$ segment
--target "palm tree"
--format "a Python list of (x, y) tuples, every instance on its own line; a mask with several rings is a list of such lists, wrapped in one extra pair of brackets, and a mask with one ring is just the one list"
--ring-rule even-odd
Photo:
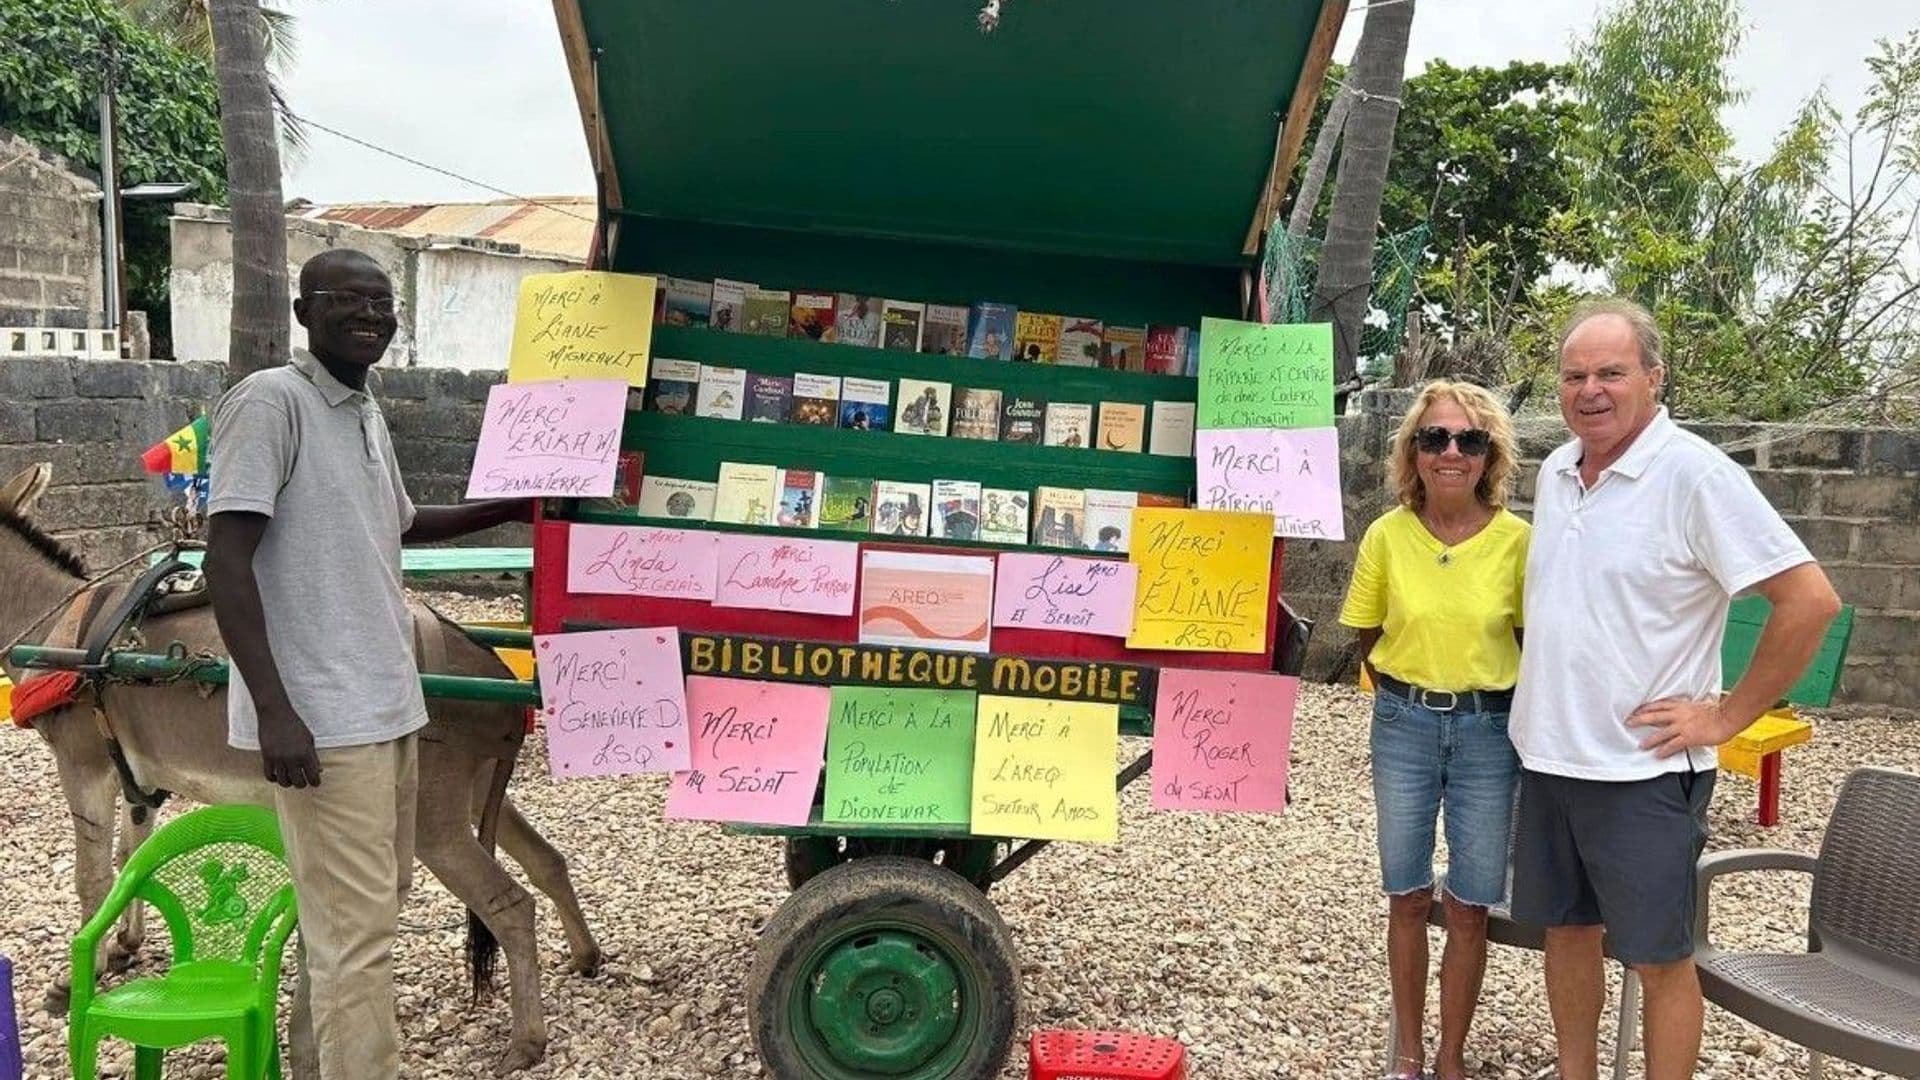
[(285, 223), (274, 102), (266, 67), (270, 29), (257, 0), (207, 0), (227, 165), (232, 219), (234, 281), (228, 366), (231, 379), (284, 362), (289, 346), (288, 284)]
[[(156, 34), (179, 51), (214, 62), (215, 50), (212, 9), (215, 0), (115, 0), (122, 11), (136, 24)], [(275, 75), (284, 72), (293, 64), (297, 50), (296, 17), (287, 11), (261, 6), (258, 15), (266, 30), (267, 81), (272, 101), (281, 118), (282, 132), (288, 149), (297, 155), (306, 148), (306, 133), (297, 117), (288, 109), (286, 96)]]

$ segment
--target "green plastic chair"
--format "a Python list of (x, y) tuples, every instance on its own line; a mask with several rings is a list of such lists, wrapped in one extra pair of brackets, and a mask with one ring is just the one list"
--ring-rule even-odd
[[(232, 805), (197, 809), (161, 827), (133, 853), (110, 893), (73, 943), (69, 1041), (73, 1080), (95, 1080), (99, 1042), (115, 1036), (135, 1045), (135, 1080), (159, 1080), (165, 1051), (214, 1037), (226, 1042), (229, 1080), (259, 1080), (280, 1075), (276, 1020), (277, 995), (283, 948), (297, 921), (293, 887), (274, 813), (261, 807)], [(165, 921), (174, 950), (165, 975), (136, 979), (102, 993), (94, 992), (98, 944), (132, 901), (147, 902)]]

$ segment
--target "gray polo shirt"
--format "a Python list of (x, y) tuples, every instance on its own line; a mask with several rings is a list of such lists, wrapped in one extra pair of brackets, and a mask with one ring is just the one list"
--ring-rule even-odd
[[(305, 349), (295, 349), (288, 365), (248, 376), (225, 394), (211, 417), (209, 515), (241, 510), (271, 517), (252, 563), (264, 610), (268, 640), (290, 700), (321, 748), (389, 742), (427, 723), (401, 575), (401, 536), (414, 520), (414, 508), (400, 476), (385, 418), (371, 396), (341, 384)], [(239, 749), (258, 749), (257, 709), (236, 665), (228, 693), (229, 743)]]

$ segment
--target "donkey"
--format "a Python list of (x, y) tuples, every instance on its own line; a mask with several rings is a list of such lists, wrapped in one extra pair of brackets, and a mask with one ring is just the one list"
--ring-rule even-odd
[[(603, 957), (580, 908), (563, 856), (520, 814), (504, 791), (525, 733), (520, 706), (429, 700), (430, 723), (420, 734), (416, 856), (470, 911), (470, 952), (476, 998), (486, 989), (495, 941), (507, 960), (513, 1039), (496, 1070), (503, 1075), (531, 1066), (543, 1057), (548, 1037), (541, 995), (533, 899), (496, 861), (488, 847), (494, 839), (556, 905), (565, 927), (574, 973), (596, 974)], [(163, 789), (200, 803), (273, 804), (257, 756), (226, 745), (226, 692), (183, 682), (152, 686), (107, 684), (98, 700), (141, 788)], [(114, 878), (114, 834), (121, 793), (108, 745), (92, 717), (90, 702), (40, 715), (32, 723), (51, 749), (74, 823), (76, 887), (83, 919), (98, 908)], [(50, 479), (50, 468), (38, 464), (0, 485), (0, 642), (8, 641), (87, 579), (79, 559), (35, 524), (28, 515)], [(191, 653), (226, 655), (209, 604), (145, 619), (138, 631), (159, 652), (178, 641)], [(422, 605), (415, 605), (439, 640), (427, 655), (443, 654), (448, 674), (512, 678), (499, 658)], [(122, 966), (138, 947), (143, 926), (133, 919), (103, 944), (102, 970)], [(48, 994), (48, 1009), (63, 1013), (71, 990), (64, 975)], [(151, 828), (127, 821), (121, 857)], [(54, 619), (28, 636), (43, 641)], [(17, 684), (22, 672), (6, 668)]]

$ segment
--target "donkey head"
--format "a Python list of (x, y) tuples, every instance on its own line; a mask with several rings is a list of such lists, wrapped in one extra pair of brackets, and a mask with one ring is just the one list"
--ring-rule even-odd
[(42, 462), (28, 466), (0, 485), (0, 510), (8, 511), (23, 519), (31, 518), (34, 506), (50, 485), (52, 473), (51, 463)]

